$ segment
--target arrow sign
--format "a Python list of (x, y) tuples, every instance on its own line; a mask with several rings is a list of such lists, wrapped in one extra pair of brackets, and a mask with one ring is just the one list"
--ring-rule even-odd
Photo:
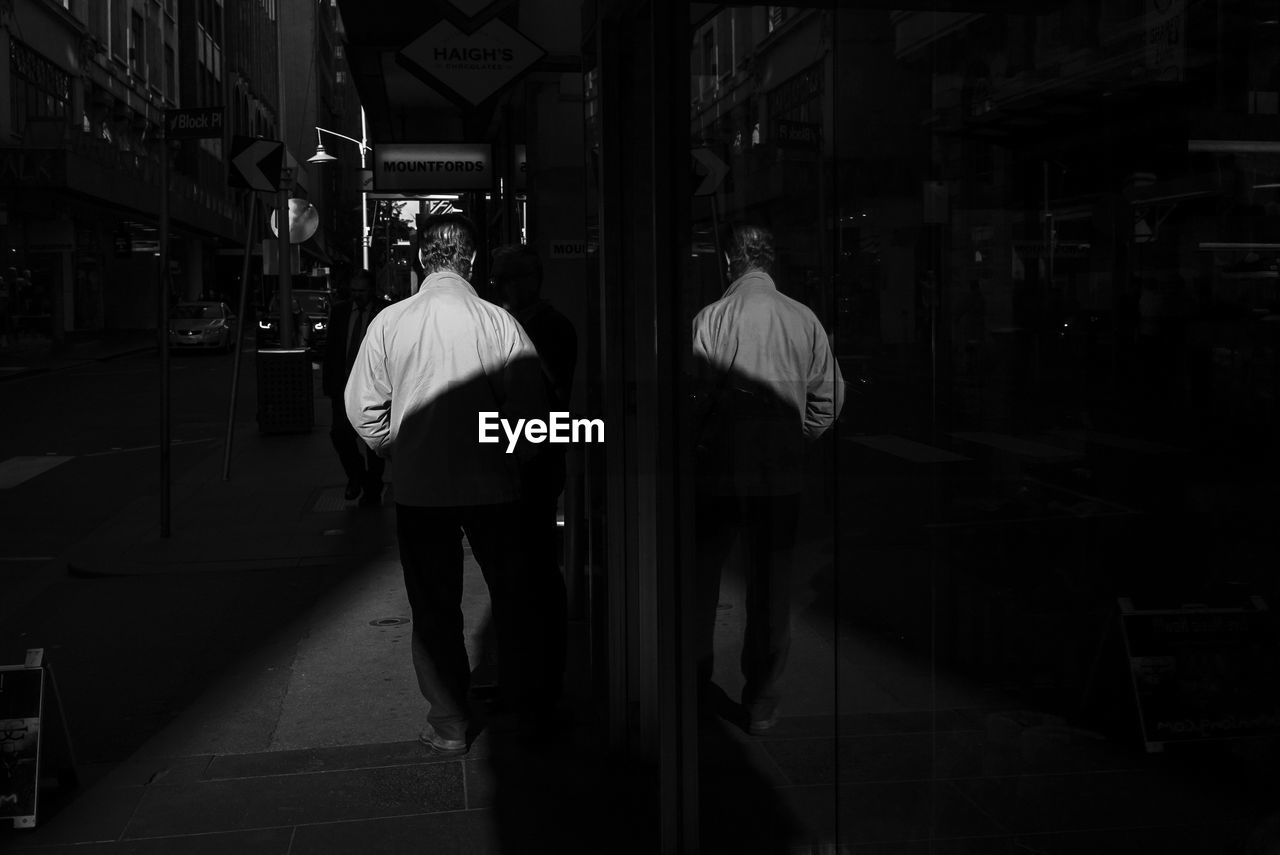
[(711, 195), (716, 191), (731, 168), (711, 150), (707, 148), (696, 148), (691, 151), (692, 157), (702, 169), (705, 176), (699, 185), (694, 191), (695, 196)]
[(284, 145), (281, 141), (236, 136), (233, 141), (231, 156), (231, 169), (228, 175), (228, 185), (266, 192), (275, 192), (281, 189), (282, 168), (284, 160)]

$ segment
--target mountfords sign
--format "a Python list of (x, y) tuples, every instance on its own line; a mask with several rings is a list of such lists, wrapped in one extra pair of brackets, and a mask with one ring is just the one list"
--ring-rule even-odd
[(479, 143), (449, 143), (445, 144), (387, 144), (375, 146), (373, 152), (373, 187), (376, 192), (415, 193), (428, 193), (463, 190), (490, 190), (493, 185), (493, 173), (491, 145)]

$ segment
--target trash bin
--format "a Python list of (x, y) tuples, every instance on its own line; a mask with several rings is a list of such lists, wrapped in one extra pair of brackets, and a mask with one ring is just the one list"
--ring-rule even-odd
[(313, 376), (310, 354), (304, 349), (257, 350), (257, 379), (258, 401), (257, 418), (260, 434), (309, 432), (314, 425)]

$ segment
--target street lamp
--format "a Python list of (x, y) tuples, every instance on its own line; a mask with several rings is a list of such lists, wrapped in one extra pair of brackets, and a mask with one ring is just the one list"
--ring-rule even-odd
[(364, 188), (364, 171), (366, 167), (366, 154), (371, 150), (367, 143), (367, 129), (364, 110), (361, 108), (362, 139), (358, 140), (346, 135), (316, 126), (317, 138), (316, 153), (308, 159), (308, 163), (322, 164), (335, 162), (339, 159), (327, 153), (322, 142), (321, 133), (325, 133), (356, 144), (360, 150), (361, 179), (362, 185), (361, 197), (362, 253), (362, 268), (369, 270), (369, 230), (367, 218), (367, 192)]

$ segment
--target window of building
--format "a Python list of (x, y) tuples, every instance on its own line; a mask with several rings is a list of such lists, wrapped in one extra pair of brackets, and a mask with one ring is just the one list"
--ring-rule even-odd
[(65, 118), (68, 114), (71, 89), (71, 75), (24, 44), (16, 40), (11, 40), (10, 57), (11, 99), (11, 119), (14, 132), (20, 134), (25, 130), (28, 120), (35, 118)]
[(145, 27), (143, 17), (137, 12), (131, 12), (131, 20), (129, 54), (128, 58), (131, 69), (140, 76), (144, 75), (145, 47)]
[(175, 52), (171, 46), (166, 45), (164, 49), (165, 83), (165, 94), (171, 100), (176, 100), (177, 95), (176, 62)]

